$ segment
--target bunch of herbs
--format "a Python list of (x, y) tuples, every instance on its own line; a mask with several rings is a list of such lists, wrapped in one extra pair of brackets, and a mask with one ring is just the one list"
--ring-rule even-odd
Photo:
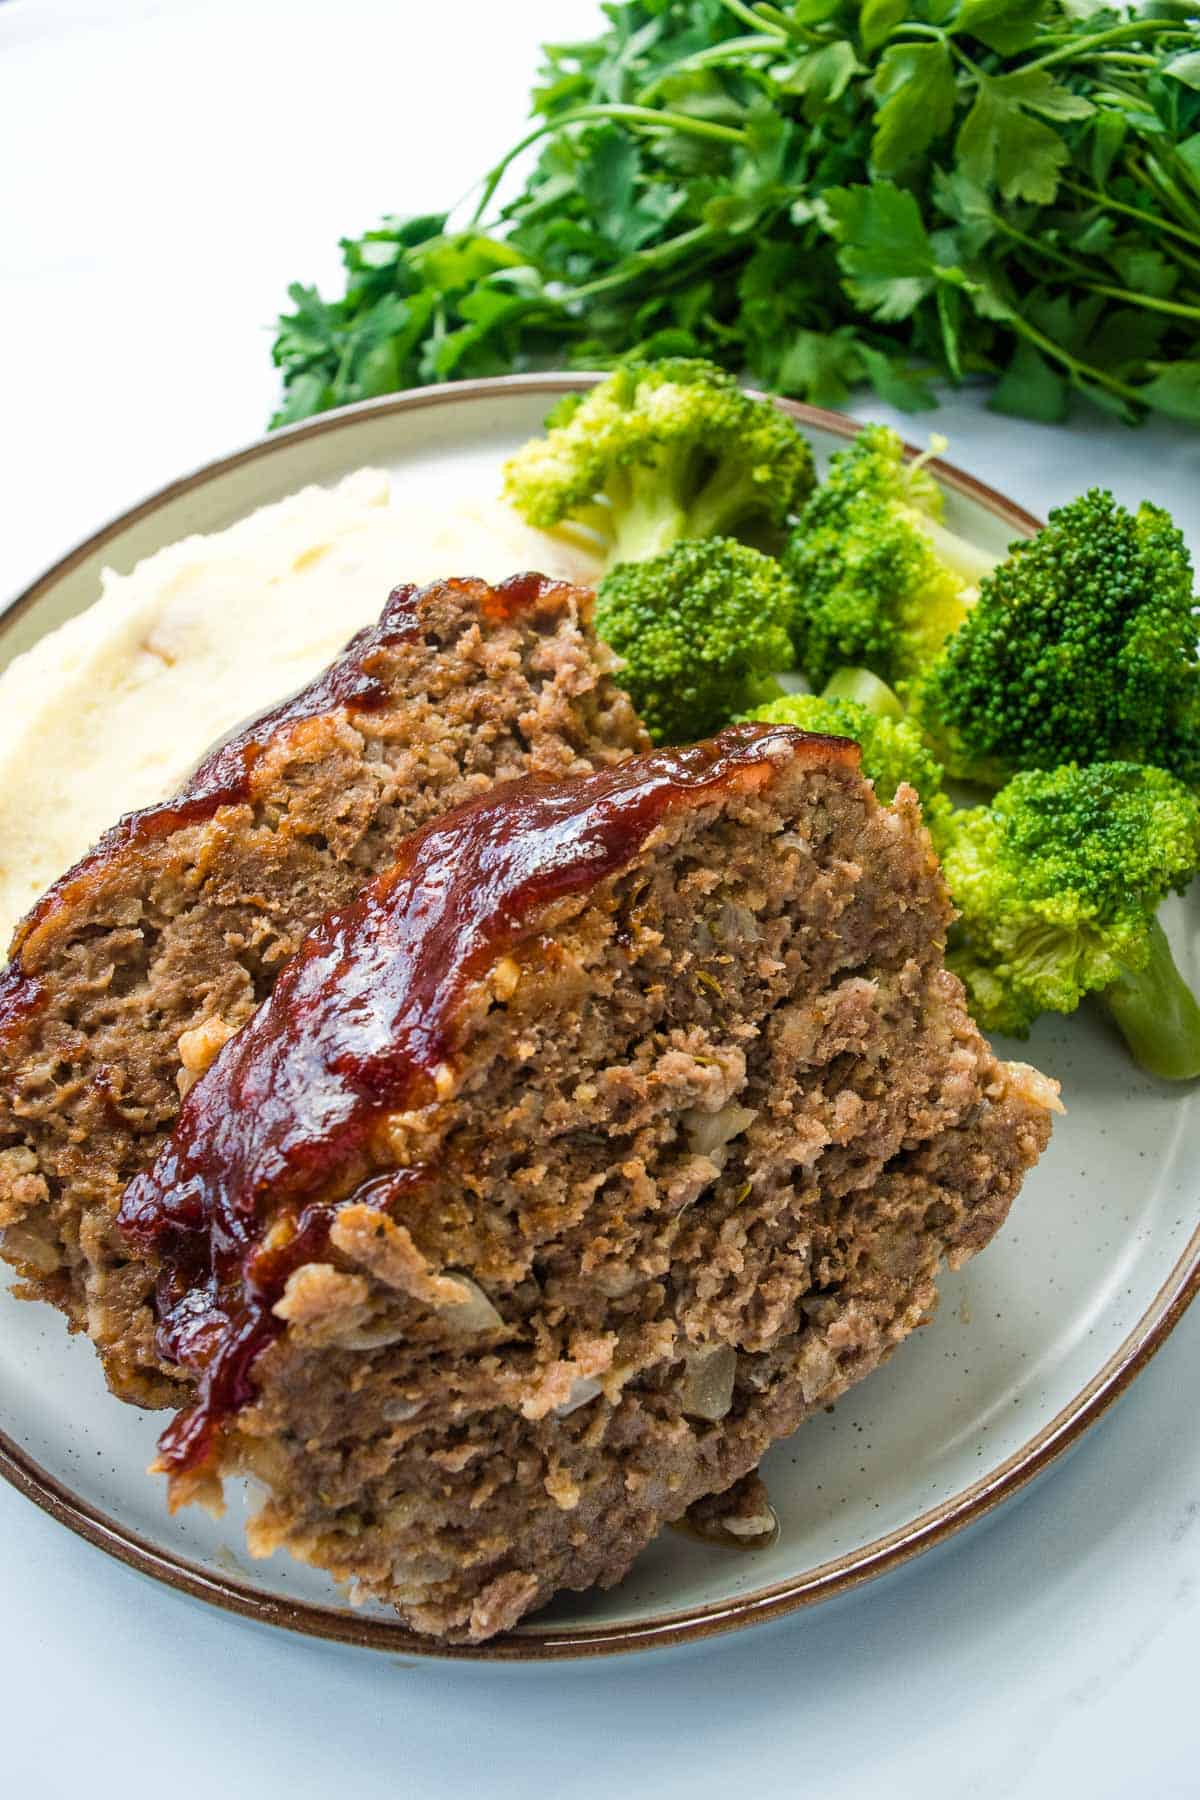
[[(482, 180), (473, 219), (453, 226), (446, 214), (391, 221), (343, 243), (345, 294), (332, 300), (297, 284), (274, 344), (284, 392), (274, 425), (410, 385), (547, 366), (606, 367), (631, 353), (704, 355), (774, 391), (835, 407), (861, 382), (905, 410), (935, 404), (933, 382), (990, 376), (994, 408), (1049, 422), (1065, 417), (1076, 392), (1132, 423), (1152, 410), (1200, 422), (1200, 12), (1192, 0), (1164, 0), (1133, 13), (1067, 0), (626, 0), (605, 7), (606, 30), (585, 43), (547, 45), (529, 133)], [(491, 215), (510, 168), (534, 157), (519, 193)]]

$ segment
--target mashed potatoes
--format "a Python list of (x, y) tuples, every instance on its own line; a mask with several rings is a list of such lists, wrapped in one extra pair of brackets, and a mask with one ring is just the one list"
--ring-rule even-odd
[(330, 489), (311, 487), (212, 536), (194, 536), (157, 552), (124, 577), (107, 572), (96, 604), (41, 641), (0, 675), (0, 947), (31, 902), (121, 814), (169, 795), (217, 738), (309, 680), (362, 625), (377, 617), (392, 586), (458, 573), (497, 579), (527, 567), (587, 583), (595, 572), (587, 551), (564, 537), (532, 531), (489, 494), (466, 498), (438, 513), (393, 502), (388, 475), (363, 469)]

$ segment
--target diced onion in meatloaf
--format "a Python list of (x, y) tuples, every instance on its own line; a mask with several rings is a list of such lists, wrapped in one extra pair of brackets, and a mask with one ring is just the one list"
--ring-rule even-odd
[[(311, 933), (260, 1008), (195, 1084), (157, 1161), (127, 1188), (120, 1223), (135, 1253), (159, 1260), (159, 1351), (195, 1378), (195, 1395), (159, 1440), (173, 1503), (218, 1499), (222, 1477), (250, 1472), (269, 1492), (250, 1534), (256, 1553), (283, 1547), (395, 1607), (414, 1629), (456, 1641), (487, 1639), (563, 1589), (616, 1582), (663, 1524), (746, 1478), (768, 1446), (877, 1365), (935, 1306), (935, 1272), (986, 1245), (1047, 1139), (1055, 1086), (998, 1062), (966, 1013), (961, 986), (942, 964), (949, 905), (911, 790), (880, 807), (847, 741), (743, 725), (689, 750), (660, 752), (568, 781), (525, 780), (494, 789), (411, 836), (392, 867)], [(471, 1331), (454, 1322), (463, 1283), (470, 1283)]]
[(528, 574), (493, 587), (474, 579), (395, 589), (377, 624), (356, 636), (339, 659), (310, 685), (215, 748), (175, 798), (123, 820), (47, 894), (18, 929), (9, 966), (0, 972), (0, 1250), (23, 1276), (25, 1296), (51, 1300), (95, 1341), (114, 1392), (143, 1404), (177, 1404), (182, 1370), (155, 1347), (154, 1262), (131, 1254), (112, 1223), (125, 1183), (152, 1159), (175, 1121), (181, 1098), (272, 987), (281, 967), (327, 910), (348, 903), (370, 877), (390, 864), (406, 834), (439, 813), (529, 769), (563, 777), (619, 760), (646, 743), (628, 700), (612, 679), (613, 658), (591, 633), (589, 593)]

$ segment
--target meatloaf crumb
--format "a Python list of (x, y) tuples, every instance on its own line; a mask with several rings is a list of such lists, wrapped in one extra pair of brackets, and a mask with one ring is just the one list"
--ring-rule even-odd
[(16, 933), (10, 965), (0, 973), (0, 1215), (3, 1254), (24, 1276), (24, 1295), (51, 1300), (95, 1340), (114, 1392), (144, 1404), (177, 1403), (181, 1371), (154, 1348), (153, 1266), (117, 1237), (112, 1221), (124, 1186), (164, 1142), (185, 1091), (264, 997), (310, 927), (391, 862), (404, 835), (439, 812), (528, 769), (568, 776), (621, 758), (645, 744), (639, 723), (611, 676), (611, 658), (590, 632), (590, 595), (538, 576), (522, 576), (494, 588), (473, 579), (396, 589), (377, 625), (360, 634), (321, 678), (214, 751), (173, 801), (125, 819), (37, 905)]
[(739, 727), (689, 751), (665, 751), (569, 782), (518, 781), (450, 813), (407, 840), (397, 863), (310, 936), (259, 1011), (198, 1080), (154, 1166), (131, 1184), (120, 1215), (132, 1241), (162, 1256), (163, 1343), (200, 1378), (195, 1397), (160, 1440), (173, 1503), (217, 1500), (223, 1476), (252, 1473), (269, 1494), (249, 1533), (255, 1554), (282, 1547), (394, 1607), (418, 1631), (470, 1642), (509, 1628), (560, 1589), (614, 1584), (663, 1524), (748, 1477), (767, 1447), (872, 1369), (933, 1312), (937, 1270), (986, 1244), (1048, 1138), (1055, 1084), (994, 1059), (942, 960), (950, 909), (911, 789), (884, 809), (859, 773), (856, 746), (779, 728)]

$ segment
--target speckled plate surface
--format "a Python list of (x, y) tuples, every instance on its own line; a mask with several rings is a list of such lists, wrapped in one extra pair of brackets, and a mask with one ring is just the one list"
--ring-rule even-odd
[[(1200, 1123), (1196, 1088), (1172, 1089), (1138, 1073), (1098, 1017), (1044, 1021), (1020, 1053), (1062, 1079), (1068, 1112), (997, 1242), (963, 1272), (943, 1278), (941, 1311), (885, 1368), (770, 1454), (763, 1468), (781, 1528), (770, 1548), (748, 1553), (721, 1550), (667, 1531), (612, 1592), (564, 1597), (512, 1635), (476, 1650), (445, 1649), (413, 1636), (381, 1608), (352, 1609), (332, 1583), (281, 1556), (256, 1564), (245, 1553), (241, 1527), (248, 1499), (236, 1491), (224, 1521), (192, 1510), (169, 1517), (160, 1483), (144, 1472), (161, 1418), (123, 1407), (108, 1395), (89, 1345), (68, 1338), (57, 1315), (0, 1291), (0, 1473), (70, 1528), (137, 1569), (215, 1604), (297, 1631), (406, 1654), (524, 1660), (634, 1650), (743, 1626), (839, 1592), (933, 1545), (1021, 1489), (1099, 1416), (1159, 1346), (1200, 1284)], [(189, 532), (219, 529), (261, 504), (367, 464), (391, 469), (407, 494), (436, 506), (447, 481), (486, 470), (538, 428), (549, 398), (576, 383), (543, 375), (428, 389), (346, 410), (280, 433), (166, 488), (67, 556), (0, 616), (0, 665), (95, 599), (102, 565), (122, 569)], [(1034, 522), (999, 496), (941, 463), (951, 525), (996, 551)], [(1181, 965), (1194, 981), (1200, 971), (1200, 905), (1170, 904), (1164, 915)], [(852, 430), (840, 417), (794, 407), (822, 459)]]

